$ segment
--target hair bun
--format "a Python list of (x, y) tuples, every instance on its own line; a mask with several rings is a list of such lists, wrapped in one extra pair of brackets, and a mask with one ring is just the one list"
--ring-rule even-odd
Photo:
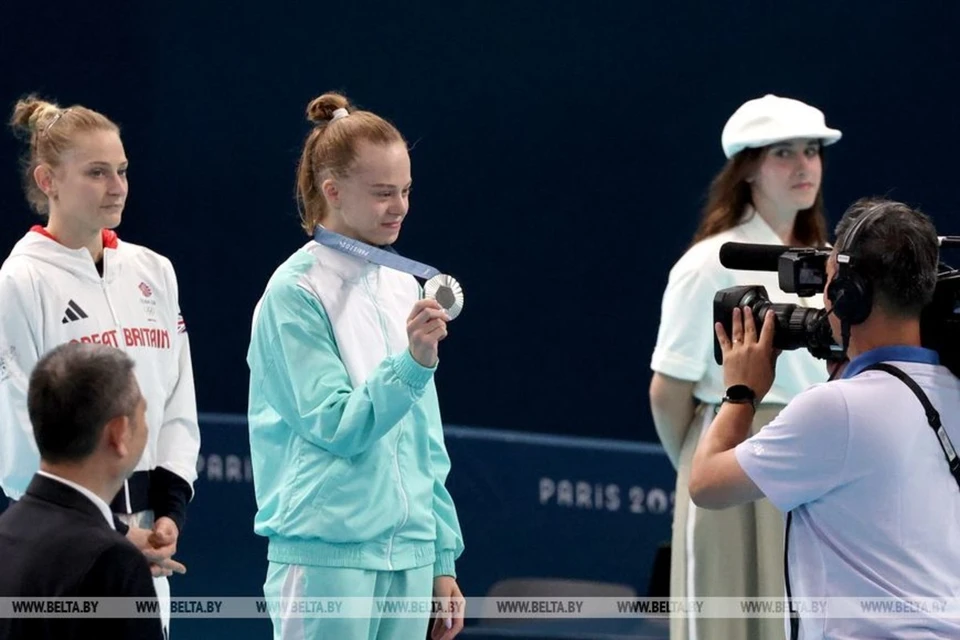
[(312, 100), (309, 104), (306, 111), (307, 119), (311, 122), (319, 124), (329, 122), (333, 117), (335, 111), (342, 108), (346, 110), (349, 106), (348, 100), (340, 94), (336, 93), (326, 93)]
[(33, 133), (43, 129), (61, 110), (57, 105), (31, 95), (18, 101), (15, 106), (10, 122), (11, 126), (16, 130)]

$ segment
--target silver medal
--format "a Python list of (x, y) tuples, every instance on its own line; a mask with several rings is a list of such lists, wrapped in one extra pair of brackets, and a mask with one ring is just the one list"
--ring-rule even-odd
[(444, 274), (439, 274), (429, 279), (424, 286), (424, 294), (428, 298), (436, 300), (446, 311), (451, 321), (461, 313), (464, 302), (464, 297), (462, 289), (459, 283), (451, 276)]

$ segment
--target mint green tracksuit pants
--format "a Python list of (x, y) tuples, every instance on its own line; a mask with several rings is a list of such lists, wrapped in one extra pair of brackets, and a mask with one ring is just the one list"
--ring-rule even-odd
[(284, 564), (270, 562), (264, 587), (264, 594), (268, 601), (309, 599), (312, 607), (324, 605), (323, 599), (350, 599), (355, 605), (368, 598), (372, 604), (370, 617), (338, 617), (335, 605), (331, 610), (301, 609), (285, 615), (271, 607), (270, 612), (275, 640), (421, 640), (425, 638), (430, 620), (429, 609), (421, 614), (390, 615), (388, 608), (381, 614), (376, 603), (384, 599), (417, 598), (422, 602), (431, 599), (433, 587), (433, 565), (402, 571), (382, 571)]

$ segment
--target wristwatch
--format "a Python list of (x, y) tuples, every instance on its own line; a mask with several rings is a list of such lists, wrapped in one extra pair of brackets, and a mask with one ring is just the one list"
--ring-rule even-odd
[(746, 404), (750, 404), (752, 409), (756, 412), (757, 404), (756, 393), (748, 386), (742, 384), (738, 384), (729, 387), (721, 403)]

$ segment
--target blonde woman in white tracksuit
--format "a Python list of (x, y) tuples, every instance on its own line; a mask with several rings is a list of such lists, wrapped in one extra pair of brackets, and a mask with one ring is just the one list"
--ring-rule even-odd
[(177, 279), (170, 261), (149, 249), (120, 240), (114, 230), (120, 223), (127, 194), (127, 160), (117, 126), (104, 115), (79, 105), (63, 108), (32, 96), (17, 102), (10, 125), (30, 142), (25, 159), (24, 185), (29, 204), (45, 218), (45, 224), (33, 226), (16, 245), (0, 269), (0, 488), (11, 498), (21, 498), (40, 461), (27, 411), (26, 392), (30, 373), (42, 354), (65, 342), (103, 343), (124, 349), (136, 363), (135, 373), (147, 403), (148, 442), (137, 469), (111, 504), (117, 526), (150, 560), (165, 630), (169, 634), (170, 592), (167, 576), (185, 569), (172, 559), (193, 492), (200, 441), (189, 342), (179, 307)]

